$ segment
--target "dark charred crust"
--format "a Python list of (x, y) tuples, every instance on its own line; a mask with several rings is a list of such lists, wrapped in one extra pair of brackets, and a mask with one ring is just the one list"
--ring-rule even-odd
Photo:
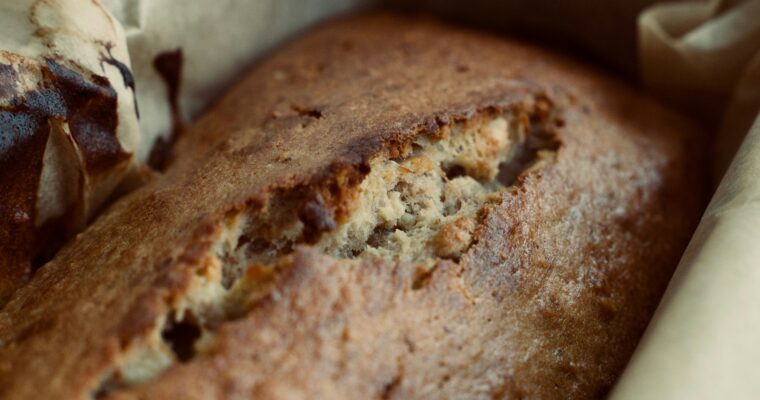
[(34, 222), (36, 218), (36, 197), (42, 166), (42, 160), (49, 130), (48, 121), (34, 114), (25, 106), (18, 106), (13, 108), (0, 110), (0, 128), (5, 142), (0, 149), (0, 184), (3, 188), (2, 199), (0, 203), (0, 263), (4, 280), (12, 287), (26, 280), (31, 270), (31, 261), (34, 257), (34, 249), (35, 235)]
[(6, 97), (7, 105), (0, 107), (0, 131), (4, 132), (0, 140), (0, 184), (4, 188), (0, 210), (0, 242), (3, 274), (12, 286), (25, 282), (31, 274), (34, 265), (40, 265), (49, 260), (75, 228), (72, 219), (77, 210), (71, 207), (61, 215), (36, 228), (36, 201), (44, 154), (51, 130), (60, 121), (68, 122), (71, 134), (83, 157), (86, 174), (98, 176), (129, 160), (131, 156), (123, 150), (116, 136), (118, 121), (116, 93), (104, 77), (95, 74), (87, 78), (51, 58), (47, 58), (41, 72), (43, 79), (42, 88), (17, 97), (12, 88), (19, 76), (12, 66), (4, 65), (0, 68), (2, 97)]
[(11, 65), (5, 64), (0, 63), (0, 98), (8, 98), (12, 97), (14, 93), (13, 86), (13, 82), (16, 82), (17, 76), (15, 69)]
[(86, 168), (88, 173), (97, 175), (109, 171), (112, 167), (128, 160), (130, 155), (123, 150), (116, 136), (116, 130), (118, 123), (117, 94), (105, 77), (93, 74), (90, 81), (80, 74), (51, 59), (47, 59), (47, 68), (43, 70), (43, 74), (50, 74), (46, 77), (55, 87), (55, 98), (51, 97), (46, 102), (46, 108), (50, 111), (64, 110), (65, 115), (58, 115), (49, 112), (48, 116), (61, 116), (66, 118), (69, 124), (72, 135), (84, 155)]
[(32, 273), (42, 266), (47, 262), (52, 259), (56, 252), (65, 245), (67, 239), (71, 233), (77, 231), (74, 219), (70, 217), (78, 212), (77, 200), (59, 216), (50, 218), (37, 228), (36, 232), (34, 248), (39, 249), (32, 260)]
[(303, 107), (296, 105), (291, 105), (291, 109), (300, 115), (316, 119), (320, 119), (323, 117), (323, 113), (319, 109), (315, 108), (311, 108)]

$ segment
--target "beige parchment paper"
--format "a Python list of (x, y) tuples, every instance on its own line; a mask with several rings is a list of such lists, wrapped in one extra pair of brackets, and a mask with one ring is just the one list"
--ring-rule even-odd
[(100, 0), (124, 26), (134, 75), (137, 83), (137, 98), (141, 113), (140, 126), (142, 137), (138, 158), (146, 161), (157, 138), (166, 138), (172, 132), (172, 117), (166, 83), (154, 66), (156, 57), (163, 53), (180, 50), (183, 58), (179, 87), (179, 106), (182, 118), (191, 120), (207, 107), (243, 72), (248, 69), (257, 58), (298, 31), (328, 17), (355, 9), (373, 1), (370, 0), (202, 0)]
[(640, 14), (639, 25), (641, 75), (646, 86), (654, 92), (719, 124), (716, 140), (714, 164), (715, 178), (723, 178), (633, 358), (610, 398), (614, 400), (633, 399), (760, 399), (760, 263), (760, 89), (760, 0), (742, 1), (682, 2), (655, 6)]

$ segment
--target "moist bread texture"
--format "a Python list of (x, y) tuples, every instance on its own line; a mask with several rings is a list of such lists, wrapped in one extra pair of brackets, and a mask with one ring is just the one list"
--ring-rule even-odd
[(691, 123), (595, 70), (530, 45), (412, 17), (378, 13), (331, 22), (289, 44), (258, 65), (177, 143), (177, 159), (164, 175), (114, 204), (17, 292), (0, 312), (0, 398), (116, 399), (485, 398), (596, 398), (605, 394), (629, 358), (685, 246), (702, 208), (701, 134)]

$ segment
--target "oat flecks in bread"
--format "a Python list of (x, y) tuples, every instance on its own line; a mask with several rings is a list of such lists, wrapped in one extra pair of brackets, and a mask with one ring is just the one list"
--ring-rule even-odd
[(699, 139), (693, 125), (601, 74), (562, 58), (519, 43), (402, 16), (378, 14), (332, 22), (287, 46), (257, 67), (177, 144), (180, 157), (162, 178), (118, 202), (44, 268), (0, 311), (0, 397), (5, 398), (346, 398), (581, 398), (599, 396), (609, 388), (631, 353), (698, 218), (700, 206)]

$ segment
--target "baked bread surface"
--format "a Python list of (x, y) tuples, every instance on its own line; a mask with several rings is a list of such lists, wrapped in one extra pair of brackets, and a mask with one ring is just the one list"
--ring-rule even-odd
[[(258, 65), (184, 135), (176, 150), (179, 157), (163, 176), (114, 204), (17, 292), (0, 313), (0, 398), (230, 399), (369, 398), (593, 398), (603, 396), (624, 367), (656, 305), (697, 220), (703, 202), (699, 134), (692, 124), (602, 73), (530, 45), (412, 17), (378, 13), (331, 22), (290, 43)], [(411, 165), (421, 144), (432, 146), (469, 129), (481, 132), (501, 117), (513, 131), (523, 129), (522, 152), (505, 152), (505, 162), (518, 169), (517, 179), (506, 179), (481, 162), (442, 174), (442, 185), (468, 174), (488, 192), (461, 224), (439, 225), (420, 241), (408, 231), (409, 254), (371, 243), (380, 235), (387, 244), (400, 228), (377, 229), (360, 252), (335, 237), (360, 212), (369, 177), (383, 165)], [(272, 239), (286, 235), (282, 220), (294, 223), (296, 233), (283, 244)], [(241, 217), (254, 227), (239, 233)]]

